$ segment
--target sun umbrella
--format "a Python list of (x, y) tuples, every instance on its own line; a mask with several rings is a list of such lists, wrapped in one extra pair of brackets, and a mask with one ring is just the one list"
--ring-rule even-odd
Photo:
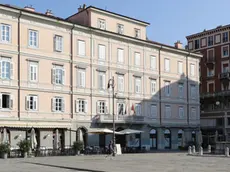
[(215, 142), (219, 141), (218, 140), (218, 131), (216, 131), (215, 134)]
[[(113, 130), (112, 130), (105, 128), (93, 128), (89, 129), (88, 133), (97, 134), (113, 134)], [(117, 134), (121, 134), (123, 133), (117, 132), (114, 133)]]
[(121, 131), (119, 131), (119, 133), (124, 134), (139, 134), (143, 132), (144, 131), (139, 130), (129, 129), (125, 129)]
[(3, 130), (3, 136), (2, 141), (3, 143), (7, 143), (7, 132), (5, 127)]
[(59, 138), (58, 140), (59, 136), (59, 132), (57, 128), (55, 131), (54, 144), (54, 149), (57, 150), (58, 148), (58, 144)]
[(37, 147), (36, 133), (35, 132), (34, 127), (33, 129), (32, 127), (30, 136), (31, 138), (31, 148), (34, 149)]

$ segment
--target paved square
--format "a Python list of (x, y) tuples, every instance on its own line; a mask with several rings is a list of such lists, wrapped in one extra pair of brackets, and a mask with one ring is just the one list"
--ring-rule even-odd
[(133, 172), (148, 172), (152, 171), (157, 172), (219, 172), (217, 171), (226, 172), (230, 172), (230, 158), (220, 157), (203, 157), (187, 156), (186, 153), (150, 153), (148, 154), (129, 154), (118, 156), (112, 159), (110, 157), (106, 157), (102, 155), (96, 156), (78, 156), (46, 157), (33, 158), (23, 159), (10, 159), (6, 160), (0, 159), (0, 172), (84, 172)]

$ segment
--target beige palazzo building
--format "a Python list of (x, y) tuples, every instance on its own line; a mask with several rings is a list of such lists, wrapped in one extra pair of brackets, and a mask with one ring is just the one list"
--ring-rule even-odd
[(101, 9), (92, 6), (79, 8), (77, 13), (65, 19), (54, 16), (50, 10), (43, 14), (30, 7), (20, 8), (8, 5), (0, 5), (0, 118), (1, 136), (7, 131), (7, 140), (14, 148), (19, 141), (28, 137), (33, 127), (36, 133), (37, 147), (44, 147), (52, 149), (54, 145), (54, 137), (58, 135), (58, 145), (63, 148), (71, 146), (76, 139), (83, 139), (86, 145), (95, 145), (107, 143), (112, 137), (108, 136), (105, 141), (101, 136), (89, 134), (88, 129), (93, 128), (112, 128), (112, 90), (107, 88), (108, 81), (114, 76), (115, 82), (115, 122), (117, 131), (128, 128), (136, 129), (145, 131), (140, 135), (138, 134), (127, 137), (117, 135), (117, 142), (123, 146), (126, 138), (128, 146), (145, 146), (152, 149), (177, 149), (192, 140), (196, 140), (197, 133), (200, 125), (199, 92), (199, 60), (202, 56), (198, 54), (189, 52), (183, 49), (180, 42), (175, 43), (175, 47), (162, 44), (148, 40), (146, 30), (149, 23)]

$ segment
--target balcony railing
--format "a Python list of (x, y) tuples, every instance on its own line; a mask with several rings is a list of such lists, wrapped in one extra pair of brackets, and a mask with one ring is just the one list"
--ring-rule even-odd
[(212, 97), (225, 96), (230, 96), (230, 90), (225, 90), (221, 91), (212, 93), (202, 93), (200, 96), (200, 98), (208, 98)]
[(230, 72), (223, 72), (225, 73), (221, 73), (219, 76), (220, 79), (230, 79)]

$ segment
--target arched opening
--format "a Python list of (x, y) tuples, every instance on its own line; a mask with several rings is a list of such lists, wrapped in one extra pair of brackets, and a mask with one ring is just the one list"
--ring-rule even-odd
[(164, 137), (165, 149), (171, 149), (171, 133), (169, 129), (165, 129), (164, 132)]
[(181, 128), (179, 131), (178, 129), (178, 148), (184, 147), (184, 132)]
[(62, 151), (65, 147), (65, 146), (64, 130), (63, 129), (54, 129), (53, 132), (53, 149), (57, 149), (55, 150), (59, 149), (59, 150), (61, 149)]
[[(116, 144), (120, 144), (121, 147), (126, 147), (126, 135), (116, 135)], [(118, 132), (124, 130), (124, 128), (120, 127), (119, 127), (115, 130)]]
[(88, 144), (88, 133), (86, 128), (84, 127), (79, 127), (77, 130), (76, 137), (76, 141), (82, 141), (84, 145), (84, 147), (85, 149)]
[(156, 129), (151, 129), (149, 134), (150, 142), (150, 149), (157, 149), (157, 133)]
[(196, 142), (196, 132), (194, 131), (192, 131), (192, 143), (193, 141), (195, 145)]

